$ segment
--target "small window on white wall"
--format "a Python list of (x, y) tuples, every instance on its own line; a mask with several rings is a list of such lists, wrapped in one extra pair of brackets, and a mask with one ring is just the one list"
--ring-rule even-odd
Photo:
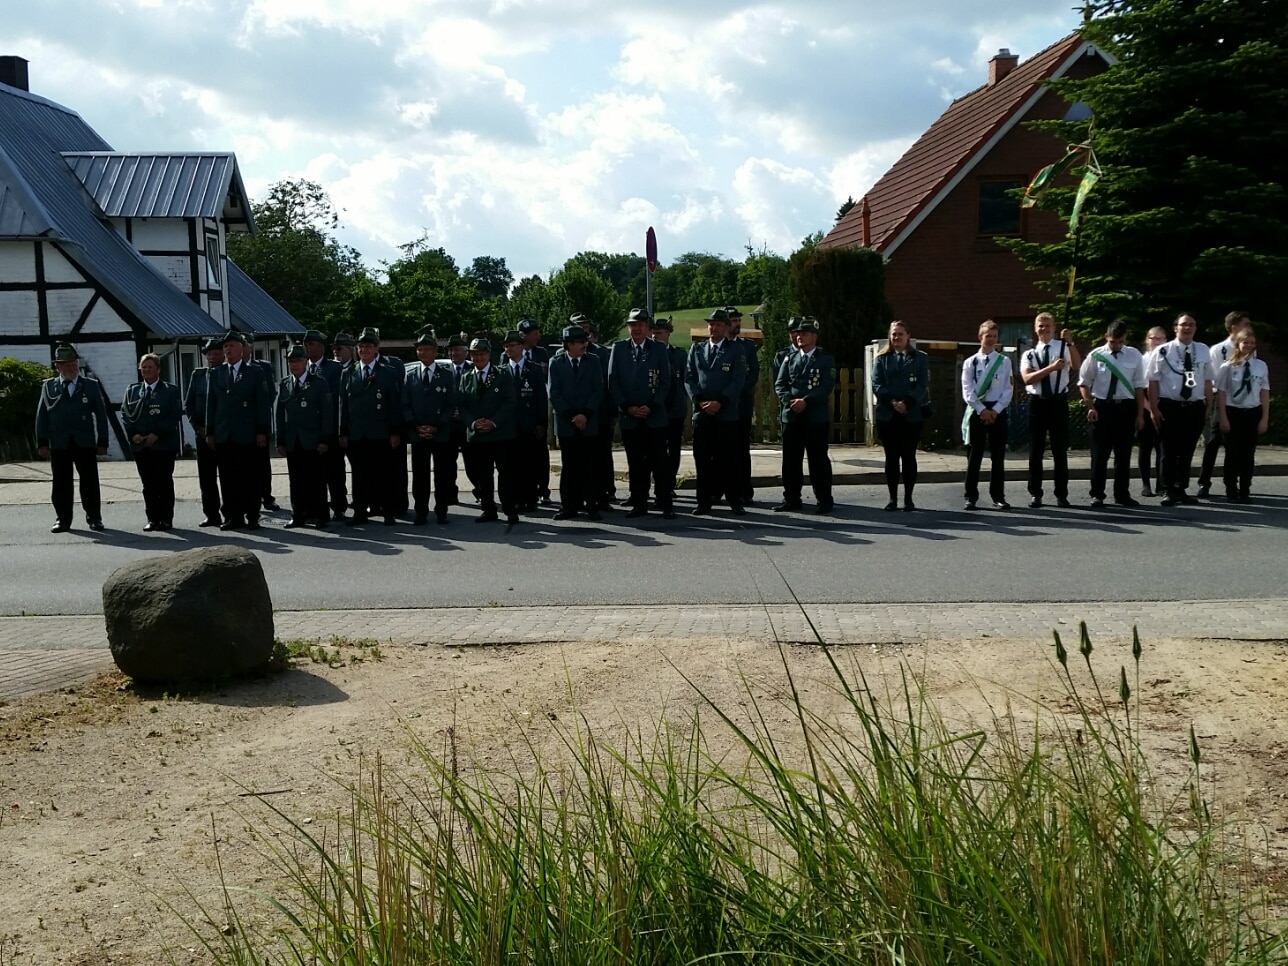
[(217, 234), (209, 232), (205, 234), (205, 246), (208, 286), (212, 289), (222, 289), (220, 253)]

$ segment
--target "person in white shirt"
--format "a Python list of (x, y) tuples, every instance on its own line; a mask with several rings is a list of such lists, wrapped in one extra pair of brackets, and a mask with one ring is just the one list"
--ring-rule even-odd
[(1090, 492), (1093, 507), (1103, 507), (1105, 499), (1108, 462), (1112, 452), (1114, 462), (1114, 504), (1135, 508), (1140, 505), (1130, 494), (1131, 451), (1135, 434), (1144, 423), (1146, 378), (1144, 359), (1139, 351), (1125, 344), (1127, 324), (1117, 319), (1107, 328), (1105, 344), (1089, 353), (1081, 367), (1078, 384), (1085, 404), (1091, 447), (1092, 466)]
[(966, 418), (963, 424), (963, 435), (968, 447), (968, 463), (964, 497), (966, 510), (975, 510), (979, 496), (978, 485), (983, 458), (986, 450), (990, 457), (990, 495), (994, 508), (1010, 509), (1005, 497), (1004, 464), (1008, 429), (1007, 410), (1013, 394), (1011, 361), (998, 349), (999, 331), (995, 322), (987, 319), (979, 329), (980, 351), (964, 361), (961, 378), (962, 392), (966, 407)]
[[(1196, 495), (1202, 499), (1209, 496), (1218, 454), (1224, 446), (1225, 441), (1219, 427), (1219, 406), (1213, 404), (1208, 408), (1203, 433), (1204, 450), (1201, 464)], [(1223, 364), (1229, 361), (1235, 350), (1235, 335), (1252, 324), (1248, 313), (1241, 311), (1233, 311), (1226, 315), (1224, 322), (1228, 338), (1210, 348), (1213, 379)]]
[(1175, 321), (1176, 338), (1155, 350), (1148, 369), (1150, 409), (1161, 437), (1163, 458), (1161, 477), (1165, 495), (1160, 505), (1194, 504), (1198, 500), (1186, 493), (1192, 468), (1193, 455), (1202, 432), (1207, 406), (1212, 404), (1212, 371), (1208, 347), (1193, 340), (1198, 324), (1192, 316), (1183, 313)]
[(1022, 353), (1020, 359), (1020, 374), (1027, 395), (1030, 440), (1028, 486), (1031, 508), (1041, 507), (1043, 497), (1043, 461), (1049, 436), (1053, 468), (1053, 492), (1060, 507), (1068, 507), (1068, 397), (1072, 374), (1080, 369), (1081, 361), (1076, 347), (1068, 340), (1068, 329), (1060, 331), (1059, 338), (1055, 338), (1055, 317), (1048, 311), (1035, 316), (1034, 325), (1035, 342), (1032, 348)]
[(1255, 453), (1259, 436), (1268, 432), (1269, 422), (1270, 390), (1266, 363), (1256, 357), (1256, 339), (1251, 326), (1245, 326), (1234, 337), (1234, 350), (1228, 361), (1219, 368), (1216, 380), (1217, 400), (1220, 430), (1225, 440), (1224, 482), (1228, 501), (1238, 503), (1250, 503), (1250, 486), (1255, 467)]
[[(1142, 484), (1140, 496), (1150, 498), (1162, 492), (1160, 476), (1162, 464), (1161, 441), (1154, 420), (1154, 416), (1146, 391), (1144, 420), (1137, 434), (1137, 467)], [(1142, 353), (1146, 376), (1155, 350), (1168, 341), (1166, 330), (1160, 326), (1153, 326), (1148, 331)]]

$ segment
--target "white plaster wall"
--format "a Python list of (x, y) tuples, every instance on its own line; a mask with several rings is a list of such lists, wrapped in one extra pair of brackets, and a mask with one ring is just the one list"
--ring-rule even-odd
[[(110, 404), (119, 404), (127, 387), (139, 380), (134, 342), (88, 343), (83, 341), (78, 343), (78, 350), (83, 362), (103, 386)], [(125, 457), (109, 427), (109, 458), (119, 460)]]
[(36, 336), (40, 335), (38, 302), (36, 291), (0, 291), (0, 336), (6, 334)]
[(112, 332), (129, 331), (129, 326), (110, 306), (105, 300), (100, 299), (90, 313), (82, 330), (82, 334), (105, 333)]
[(85, 281), (84, 277), (64, 256), (55, 246), (45, 243), (43, 246), (45, 280), (49, 282), (81, 282)]
[(7, 241), (0, 241), (0, 282), (9, 283), (35, 282), (34, 244), (29, 242)]
[(70, 333), (80, 315), (93, 296), (93, 289), (86, 288), (71, 290), (49, 290), (46, 297), (49, 315), (49, 331), (52, 338), (65, 337)]
[(189, 251), (188, 223), (185, 219), (163, 218), (151, 219), (133, 219), (132, 224), (132, 243), (137, 249), (144, 250), (149, 249), (156, 250)]
[(181, 291), (186, 294), (190, 294), (192, 290), (190, 259), (185, 256), (150, 256), (144, 256), (173, 284)]

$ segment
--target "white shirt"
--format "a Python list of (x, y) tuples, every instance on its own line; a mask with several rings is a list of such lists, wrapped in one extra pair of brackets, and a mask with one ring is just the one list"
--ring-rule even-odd
[[(1038, 343), (1022, 354), (1020, 365), (1021, 376), (1037, 371), (1061, 358), (1070, 362), (1068, 348), (1061, 340), (1053, 338), (1046, 343)], [(1059, 395), (1067, 392), (1069, 384), (1069, 369), (1067, 365), (1065, 369), (1052, 372), (1048, 377), (1053, 395)], [(1024, 385), (1028, 395), (1042, 396), (1042, 379), (1030, 385)]]
[(74, 394), (76, 392), (79, 380), (79, 374), (77, 377), (69, 381), (63, 381), (62, 387), (64, 391), (70, 395)]
[(981, 350), (963, 362), (961, 381), (964, 402), (978, 414), (987, 408), (999, 413), (1005, 411), (1012, 399), (1012, 366), (1009, 358), (1002, 354), (1000, 363), (989, 385), (980, 385), (1000, 353), (996, 352), (985, 355)]
[(1234, 355), (1234, 345), (1232, 337), (1229, 337), (1209, 348), (1213, 375), (1212, 377), (1215, 381), (1215, 374), (1218, 369)]
[[(1175, 339), (1154, 350), (1148, 366), (1148, 380), (1159, 384), (1158, 394), (1160, 398), (1176, 401), (1203, 402), (1205, 398), (1205, 382), (1211, 382), (1213, 375), (1208, 347), (1198, 342), (1192, 342), (1187, 346)], [(1181, 391), (1186, 382), (1185, 375), (1184, 358), (1187, 348), (1191, 354), (1194, 383), (1189, 399), (1183, 399)]]
[[(1227, 408), (1251, 409), (1261, 407), (1261, 390), (1270, 390), (1267, 364), (1254, 356), (1245, 362), (1237, 364), (1228, 362), (1220, 366), (1217, 372), (1214, 389), (1226, 393), (1225, 402)], [(1243, 386), (1245, 369), (1251, 371), (1249, 391), (1244, 392)]]
[(1114, 379), (1114, 374), (1102, 360), (1108, 358), (1131, 384), (1126, 386), (1120, 379), (1114, 387), (1114, 400), (1131, 400), (1135, 398), (1135, 390), (1147, 388), (1146, 360), (1138, 350), (1130, 346), (1123, 346), (1115, 358), (1106, 343), (1097, 347), (1084, 358), (1079, 373), (1079, 386), (1089, 388), (1093, 397), (1102, 400), (1108, 399), (1109, 388)]

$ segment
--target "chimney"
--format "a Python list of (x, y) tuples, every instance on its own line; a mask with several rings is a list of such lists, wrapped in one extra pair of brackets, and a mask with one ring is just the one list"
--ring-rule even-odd
[(1018, 55), (1012, 54), (1008, 48), (1002, 48), (989, 62), (988, 86), (993, 86), (1001, 81), (1015, 69), (1019, 61)]
[(28, 70), (28, 62), (24, 59), (17, 56), (0, 56), (0, 83), (25, 91), (29, 91)]

